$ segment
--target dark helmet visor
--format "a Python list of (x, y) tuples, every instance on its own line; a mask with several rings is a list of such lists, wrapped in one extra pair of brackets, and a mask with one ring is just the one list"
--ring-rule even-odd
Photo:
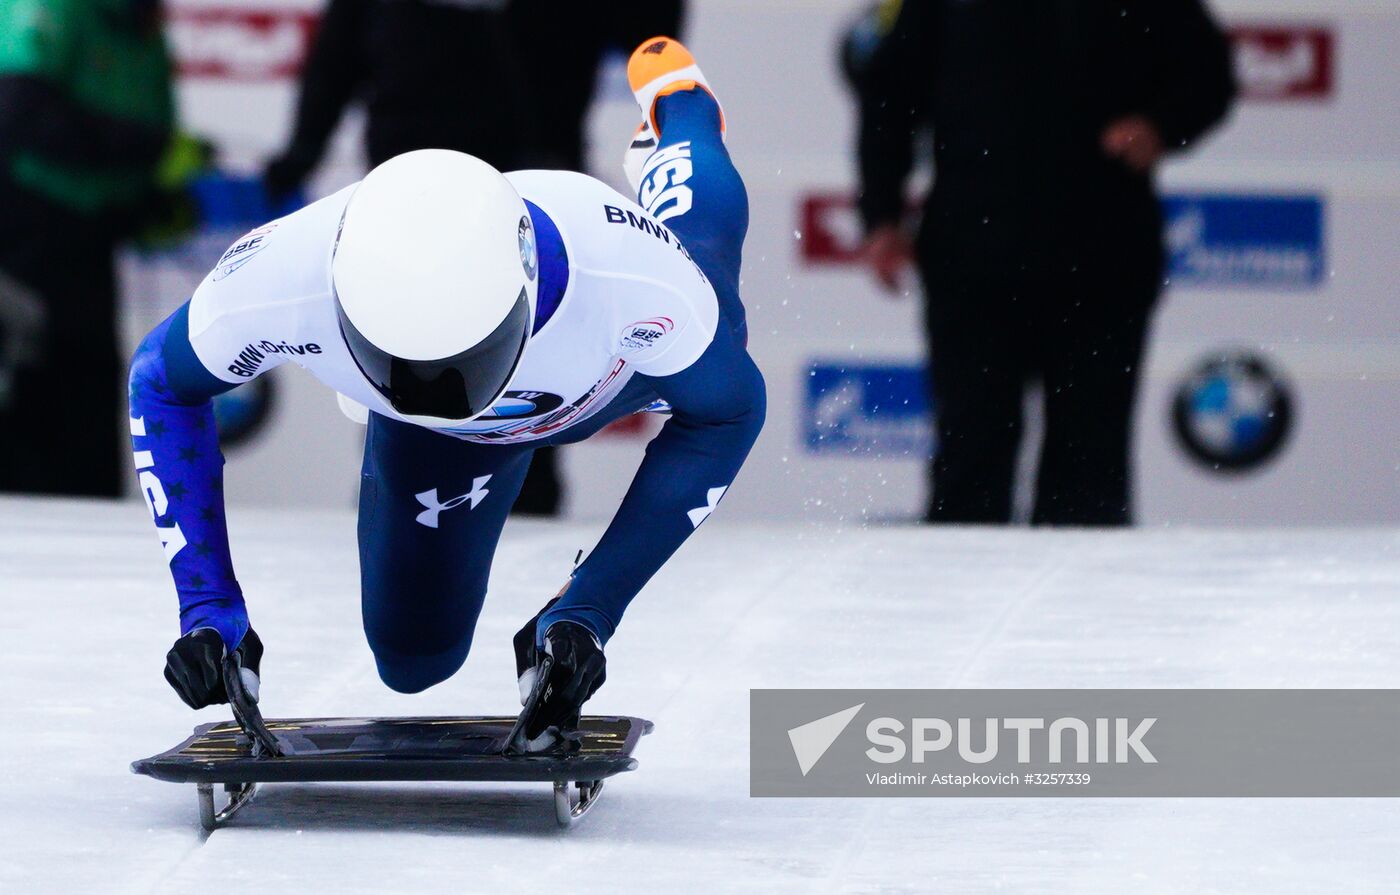
[(454, 356), (436, 360), (406, 360), (391, 355), (374, 345), (355, 328), (337, 298), (335, 304), (342, 334), (353, 358), (366, 379), (402, 414), (454, 420), (468, 419), (486, 410), (504, 391), (518, 364), (529, 336), (532, 322), (527, 292), (523, 287), (516, 302), (501, 324), (480, 343)]

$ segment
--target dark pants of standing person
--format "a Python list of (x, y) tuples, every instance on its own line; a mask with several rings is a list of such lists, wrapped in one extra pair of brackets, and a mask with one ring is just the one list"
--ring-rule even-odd
[(105, 222), (73, 214), (9, 183), (0, 182), (0, 272), (37, 300), (44, 314), (40, 329), (25, 336), (30, 361), (10, 371), (10, 387), (0, 401), (0, 492), (112, 497), (122, 494), (126, 466), (120, 449), (123, 366), (118, 359), (115, 326), (116, 295), (111, 231)]
[(1032, 523), (1055, 525), (1126, 525), (1132, 521), (1130, 463), (1132, 421), (1147, 328), (1158, 285), (1156, 271), (1087, 276), (1076, 273), (1001, 279), (956, 277), (925, 263), (926, 324), (931, 356), (930, 385), (937, 421), (938, 445), (931, 466), (931, 497), (926, 519), (936, 523), (1005, 523), (1011, 521), (1014, 480), (1022, 431), (1023, 396), (1028, 383), (1039, 379), (1044, 389), (1044, 440), (1039, 460)]

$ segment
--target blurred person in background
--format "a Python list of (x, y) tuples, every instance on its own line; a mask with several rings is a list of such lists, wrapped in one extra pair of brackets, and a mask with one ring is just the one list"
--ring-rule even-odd
[(682, 35), (685, 0), (614, 0), (605, 4), (560, 3), (555, 0), (510, 0), (507, 11), (513, 43), (529, 61), (523, 72), (537, 112), (533, 147), (541, 157), (530, 160), (543, 166), (583, 171), (586, 166), (586, 118), (595, 91), (600, 62), (611, 52), (622, 58), (641, 42), (656, 34)]
[[(937, 438), (927, 522), (1004, 523), (1010, 520), (1025, 387), (1031, 379), (1043, 384), (1045, 425), (1031, 522), (1042, 525), (1121, 525), (1131, 523), (1130, 432), (1149, 321), (1163, 281), (1162, 217), (1153, 183), (1160, 159), (1190, 145), (1225, 117), (1236, 92), (1227, 41), (1199, 0), (1042, 0), (1010, 5), (978, 0), (908, 0), (883, 3), (855, 28), (845, 46), (845, 64), (859, 96), (859, 207), (866, 230), (865, 257), (882, 286), (897, 293), (902, 269), (914, 256), (922, 280)], [(914, 241), (901, 225), (916, 135), (930, 130), (935, 174)]]
[[(265, 167), (265, 184), (275, 198), (298, 188), (318, 163), (346, 107), (353, 101), (364, 102), (368, 115), (364, 146), (371, 168), (403, 152), (427, 148), (453, 149), (475, 155), (502, 171), (529, 167), (584, 168), (584, 126), (601, 58), (613, 46), (625, 52), (656, 33), (679, 34), (683, 0), (625, 0), (603, 4), (558, 3), (551, 0), (330, 0), (302, 79), (290, 145)], [(518, 514), (557, 515), (562, 497), (556, 447), (537, 449), (514, 509)]]
[(115, 243), (134, 232), (159, 176), (164, 151), (171, 145), (173, 111), (170, 62), (160, 28), (160, 0), (0, 0), (0, 277), (0, 491), (118, 497), (124, 486), (122, 390), (116, 331)]

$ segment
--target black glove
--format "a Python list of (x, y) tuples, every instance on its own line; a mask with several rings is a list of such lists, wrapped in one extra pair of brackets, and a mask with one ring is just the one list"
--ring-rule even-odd
[(535, 673), (538, 665), (535, 645), (539, 621), (543, 614), (555, 605), (568, 587), (567, 583), (559, 594), (549, 600), (530, 621), (525, 624), (513, 637), (513, 646), (515, 655), (517, 676), (520, 690), (520, 698), (522, 706), (526, 705), (534, 688)]
[[(541, 738), (550, 728), (567, 733), (577, 727), (582, 706), (605, 681), (605, 657), (600, 643), (590, 630), (574, 622), (562, 621), (553, 623), (546, 633), (543, 654), (534, 646), (538, 614), (514, 638), (523, 709), (517, 731), (517, 747), (529, 749), (552, 745), (555, 737)], [(541, 613), (554, 604), (552, 600)]]
[[(228, 703), (222, 668), (225, 646), (219, 633), (212, 628), (199, 628), (179, 638), (167, 654), (164, 676), (185, 703), (196, 710), (217, 703)], [(240, 669), (240, 678), (248, 694), (256, 701), (258, 695), (260, 662), (264, 646), (251, 626), (235, 652), (236, 662)]]

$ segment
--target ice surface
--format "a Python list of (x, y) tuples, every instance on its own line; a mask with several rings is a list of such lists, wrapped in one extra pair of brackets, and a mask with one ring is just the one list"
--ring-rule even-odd
[[(589, 708), (653, 718), (658, 730), (639, 747), (640, 771), (613, 780), (596, 811), (570, 833), (556, 830), (547, 786), (267, 786), (231, 827), (206, 838), (199, 833), (193, 789), (130, 775), (127, 763), (175, 744), (197, 722), (226, 717), (225, 711), (188, 712), (160, 678), (163, 655), (176, 631), (174, 597), (143, 506), (11, 499), (0, 503), (0, 890), (7, 892), (220, 892), (251, 885), (264, 892), (965, 892), (1395, 892), (1400, 874), (1400, 815), (1393, 800), (760, 800), (747, 797), (747, 688), (759, 687), (1396, 687), (1400, 666), (1400, 532), (1390, 530), (1049, 532), (897, 528), (742, 527), (717, 514), (639, 597), (609, 648), (609, 682)], [(420, 696), (397, 695), (380, 684), (359, 627), (353, 518), (348, 514), (234, 509), (234, 553), (256, 625), (267, 646), (263, 698), (268, 715), (509, 713), (517, 703), (508, 638), (563, 581), (576, 549), (597, 537), (597, 527), (515, 522), (506, 530), (472, 656), (456, 678)]]

